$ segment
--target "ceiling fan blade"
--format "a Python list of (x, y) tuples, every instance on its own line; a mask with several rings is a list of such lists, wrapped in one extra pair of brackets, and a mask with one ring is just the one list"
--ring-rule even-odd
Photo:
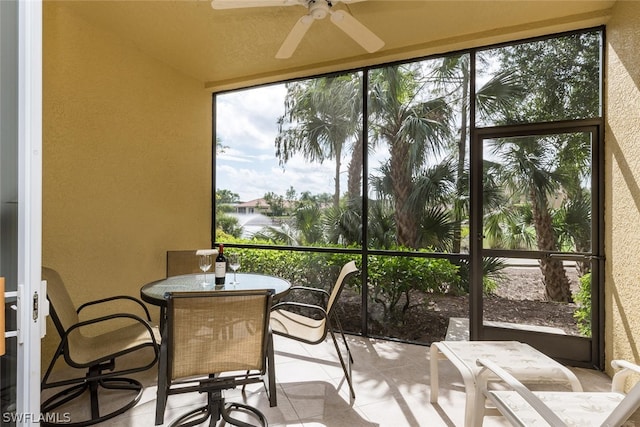
[(303, 0), (211, 0), (211, 7), (214, 9), (227, 9), (242, 8), (265, 7), (285, 6), (300, 5), (304, 5), (307, 3)]
[(298, 20), (284, 41), (276, 55), (276, 58), (281, 59), (286, 59), (291, 57), (293, 53), (312, 24), (315, 19), (307, 14)]
[(384, 42), (376, 35), (351, 15), (341, 10), (331, 12), (331, 21), (366, 50), (371, 53), (378, 50), (384, 46)]

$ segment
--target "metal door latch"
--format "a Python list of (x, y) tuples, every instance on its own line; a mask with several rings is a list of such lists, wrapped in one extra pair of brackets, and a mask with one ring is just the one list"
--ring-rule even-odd
[(34, 322), (37, 322), (39, 313), (39, 299), (38, 292), (36, 291), (33, 296), (33, 313), (32, 317)]

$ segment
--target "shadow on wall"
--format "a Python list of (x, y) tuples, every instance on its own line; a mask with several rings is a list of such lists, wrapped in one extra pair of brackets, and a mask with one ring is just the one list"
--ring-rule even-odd
[(609, 59), (609, 67), (615, 67), (615, 63), (614, 59), (621, 62), (628, 76), (634, 81), (637, 93), (640, 89), (640, 56), (637, 55), (637, 46), (640, 41), (640, 6), (640, 2), (630, 1), (630, 2), (625, 1), (621, 2), (617, 2), (613, 11), (613, 18), (607, 25), (607, 43), (610, 50)]
[[(614, 282), (613, 286), (611, 286), (612, 304), (615, 306), (611, 309), (617, 308), (619, 315), (619, 319), (623, 327), (627, 343), (635, 361), (640, 360), (640, 354), (638, 350), (638, 345), (634, 337), (633, 329), (629, 323), (629, 317), (626, 313), (625, 305), (621, 299)], [(621, 340), (616, 338), (616, 342), (624, 342)]]
[[(631, 320), (638, 308), (639, 302), (627, 299), (625, 294), (633, 292), (633, 279), (636, 275), (634, 260), (637, 256), (637, 250), (631, 250), (636, 238), (629, 234), (640, 213), (640, 189), (637, 176), (639, 164), (635, 159), (640, 125), (637, 120), (637, 112), (632, 106), (640, 95), (640, 58), (637, 54), (637, 46), (640, 41), (640, 2), (617, 2), (612, 10), (612, 18), (607, 22), (606, 101), (607, 116), (605, 168), (609, 175), (605, 178), (610, 181), (605, 189), (605, 223), (608, 224), (605, 244), (608, 256), (605, 283), (606, 340), (607, 359), (620, 358), (640, 360), (636, 335), (640, 332)], [(614, 192), (616, 197), (614, 206)]]
[[(609, 127), (607, 130), (607, 145), (610, 149), (612, 154), (612, 160), (615, 164), (611, 164), (611, 170), (619, 170), (624, 180), (629, 193), (633, 199), (637, 212), (640, 212), (640, 187), (632, 170), (632, 168), (627, 161), (625, 155), (616, 138), (614, 132), (614, 130)], [(606, 204), (611, 206), (612, 201), (610, 193), (607, 197)], [(635, 141), (637, 145), (640, 141)], [(611, 215), (611, 211), (609, 211), (609, 215)]]

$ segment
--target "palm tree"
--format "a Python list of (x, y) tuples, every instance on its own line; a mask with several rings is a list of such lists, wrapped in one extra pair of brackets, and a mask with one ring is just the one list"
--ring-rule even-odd
[[(373, 186), (384, 194), (391, 195), (394, 205), (398, 244), (410, 247), (431, 246), (460, 253), (463, 220), (468, 216), (468, 166), (466, 162), (469, 119), (470, 55), (464, 54), (402, 67), (390, 67), (373, 71), (370, 76), (370, 117), (374, 143), (387, 142), (390, 154), (389, 162), (380, 168), (384, 178), (372, 180)], [(504, 71), (495, 74), (476, 91), (477, 111), (482, 120), (489, 121), (509, 110), (521, 98), (524, 90), (513, 71)], [(454, 167), (449, 177), (456, 184), (438, 187), (444, 191), (438, 195), (432, 193), (437, 187), (431, 188), (429, 198), (425, 198), (423, 184), (433, 184), (434, 176), (428, 176), (437, 170), (441, 171)], [(453, 154), (442, 159), (439, 167), (432, 165), (424, 170), (425, 163), (437, 157), (446, 148)], [(441, 240), (436, 243), (433, 239), (434, 235), (440, 235)]]
[[(497, 56), (503, 68), (514, 70), (528, 90), (526, 95), (516, 108), (510, 111), (500, 123), (505, 124), (542, 122), (570, 118), (597, 117), (599, 109), (599, 94), (598, 77), (599, 73), (600, 37), (598, 32), (569, 35), (565, 37), (517, 45), (497, 50)], [(590, 141), (586, 133), (571, 134), (498, 141), (496, 147), (502, 160), (504, 181), (515, 195), (520, 194), (530, 204), (537, 245), (540, 250), (553, 252), (559, 250), (561, 240), (568, 230), (569, 224), (554, 227), (553, 212), (550, 199), (557, 197), (564, 202), (572, 200), (578, 202), (586, 190), (582, 184), (590, 174)], [(554, 301), (568, 301), (572, 299), (567, 276), (561, 261), (544, 256), (540, 261), (547, 298)], [(575, 231), (574, 250), (586, 250), (590, 242), (586, 231), (590, 215), (582, 217), (581, 232)]]
[(430, 155), (437, 155), (444, 146), (449, 129), (448, 123), (450, 110), (443, 97), (426, 98), (426, 93), (423, 89), (426, 83), (420, 64), (407, 64), (399, 66), (389, 66), (372, 71), (370, 77), (369, 101), (370, 119), (374, 143), (382, 142), (386, 143), (389, 151), (389, 163), (385, 166), (393, 199), (397, 244), (410, 248), (419, 248), (419, 214), (426, 208), (411, 202), (418, 200), (411, 197), (416, 187), (415, 176), (425, 164)]
[[(586, 190), (564, 201), (561, 207), (553, 215), (554, 228), (556, 229), (561, 246), (581, 252), (591, 252), (591, 196)], [(590, 261), (578, 261), (576, 267), (580, 277), (590, 272)]]
[(329, 243), (349, 245), (362, 245), (362, 239), (363, 220), (362, 213), (362, 202), (360, 198), (347, 197), (346, 200), (342, 200), (339, 207), (332, 206), (324, 211), (324, 217), (323, 224), (327, 238)]
[[(467, 218), (469, 209), (468, 182), (467, 146), (469, 122), (470, 54), (443, 57), (441, 64), (433, 69), (431, 76), (434, 82), (434, 86), (442, 93), (454, 110), (458, 112), (459, 126), (452, 152), (457, 155), (456, 168), (456, 194), (452, 202), (454, 215), (452, 243), (452, 252), (459, 253), (461, 249), (462, 223)], [(477, 121), (486, 123), (494, 121), (512, 108), (522, 97), (524, 93), (524, 87), (513, 70), (505, 70), (495, 74), (476, 90), (476, 111), (478, 116)], [(488, 59), (482, 55), (476, 55), (476, 60), (484, 66), (488, 66)]]
[(274, 244), (277, 244), (291, 246), (297, 246), (301, 244), (301, 237), (299, 231), (286, 222), (277, 227), (269, 226), (264, 227), (259, 231), (253, 234), (252, 238), (255, 239), (268, 241)]
[[(299, 153), (308, 161), (321, 163), (330, 159), (335, 161), (333, 206), (338, 207), (341, 193), (340, 188), (340, 177), (343, 154), (347, 141), (354, 140), (357, 146), (358, 139), (362, 144), (361, 129), (361, 79), (356, 75), (341, 75), (288, 83), (285, 101), (285, 113), (278, 121), (278, 135), (275, 142), (277, 156), (281, 165), (285, 165), (292, 156)], [(349, 168), (361, 174), (362, 159), (353, 161)], [(357, 153), (361, 156), (361, 151), (352, 148), (352, 152)], [(352, 178), (350, 173), (350, 183)]]
[[(558, 223), (557, 232), (561, 245), (568, 246), (579, 252), (591, 252), (591, 222), (592, 218), (591, 211), (591, 192), (589, 188), (585, 188), (585, 183), (589, 183), (591, 179), (590, 167), (591, 149), (591, 142), (588, 134), (577, 133), (565, 135), (566, 141), (559, 167), (563, 169), (563, 174), (566, 178), (563, 184), (563, 190), (567, 195), (556, 215), (558, 219), (554, 218), (554, 223)], [(591, 263), (587, 261), (577, 263), (578, 274), (582, 276), (590, 271)]]
[(324, 236), (321, 219), (322, 217), (322, 208), (316, 203), (301, 203), (295, 210), (293, 216), (295, 223), (295, 227), (300, 233), (302, 245), (311, 245), (324, 242)]
[[(562, 170), (557, 167), (558, 152), (550, 147), (564, 145), (558, 142), (562, 138), (546, 137), (522, 137), (513, 139), (507, 138), (494, 140), (494, 149), (492, 154), (499, 159), (502, 166), (498, 169), (500, 179), (508, 189), (511, 199), (517, 201), (524, 199), (530, 205), (532, 221), (536, 236), (536, 243), (538, 250), (548, 252), (555, 252), (559, 250), (557, 237), (554, 231), (551, 210), (550, 196), (555, 196), (562, 188), (561, 184), (564, 180)], [(568, 302), (572, 300), (569, 282), (561, 260), (549, 257), (542, 257), (539, 261), (545, 287), (545, 297), (551, 301)]]
[[(417, 220), (417, 245), (421, 248), (430, 248), (441, 251), (445, 251), (451, 248), (454, 225), (449, 207), (449, 203), (454, 195), (454, 168), (452, 162), (446, 160), (435, 165), (425, 167), (412, 178), (413, 189), (407, 202)], [(372, 177), (371, 184), (378, 194), (386, 196), (393, 196), (392, 175), (388, 162), (380, 168), (380, 176)], [(377, 221), (379, 217), (372, 216)], [(370, 221), (370, 226), (374, 221)]]

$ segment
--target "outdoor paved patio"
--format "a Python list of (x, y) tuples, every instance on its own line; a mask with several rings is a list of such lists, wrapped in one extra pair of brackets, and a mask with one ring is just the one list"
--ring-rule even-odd
[[(229, 401), (245, 401), (261, 409), (269, 420), (270, 426), (328, 426), (332, 427), (381, 426), (396, 427), (401, 426), (450, 427), (463, 425), (465, 397), (461, 376), (449, 361), (440, 362), (440, 395), (438, 405), (429, 404), (429, 347), (353, 336), (347, 336), (355, 360), (353, 371), (356, 399), (350, 403), (348, 389), (331, 340), (313, 347), (275, 335), (276, 363), (276, 374), (278, 386), (278, 406), (271, 408), (261, 385), (255, 384), (248, 388), (244, 400), (240, 390), (232, 390), (225, 395)], [(156, 370), (152, 369), (138, 376), (147, 386), (141, 400), (133, 409), (103, 424), (111, 426), (154, 426), (156, 388)], [(205, 397), (194, 393), (169, 396), (164, 425), (168, 424), (179, 415), (203, 404)], [(582, 383), (585, 390), (607, 392), (610, 388), (610, 379), (604, 373), (580, 368), (572, 368)], [(484, 426), (490, 427), (510, 425), (502, 416), (492, 415), (485, 418)]]

